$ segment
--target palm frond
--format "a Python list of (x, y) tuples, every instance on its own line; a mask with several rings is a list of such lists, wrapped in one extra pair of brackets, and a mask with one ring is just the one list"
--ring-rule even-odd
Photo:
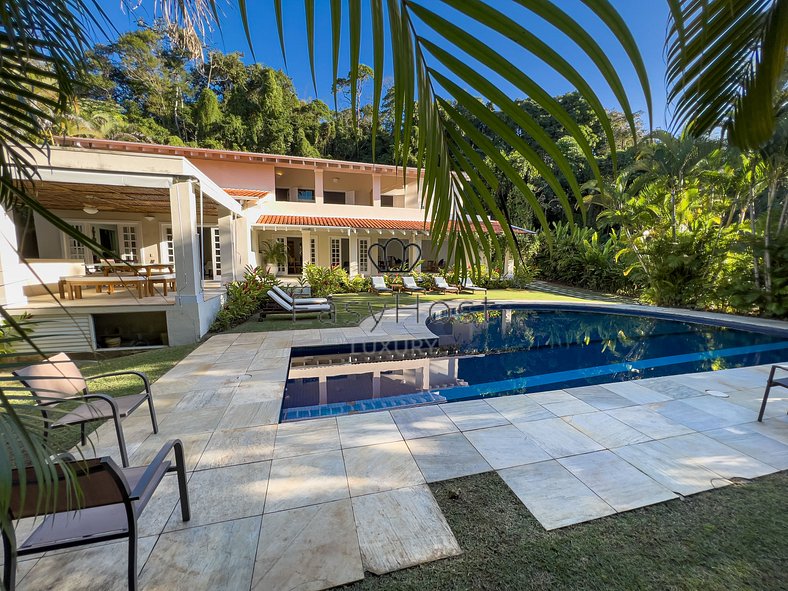
[(671, 14), (666, 43), (668, 101), (674, 105), (673, 129), (687, 128), (693, 135), (703, 135), (715, 129), (725, 129), (732, 144), (742, 149), (754, 149), (764, 144), (774, 133), (778, 108), (779, 81), (785, 67), (788, 44), (788, 3), (784, 0), (668, 0)]

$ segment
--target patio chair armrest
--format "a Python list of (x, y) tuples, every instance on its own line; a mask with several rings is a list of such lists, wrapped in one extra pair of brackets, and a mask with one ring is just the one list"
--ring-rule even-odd
[(145, 471), (130, 494), (130, 500), (139, 500), (150, 484), (153, 477), (156, 473), (161, 465), (172, 450), (175, 449), (175, 466), (170, 468), (168, 471), (182, 467), (185, 470), (183, 446), (181, 439), (174, 439), (166, 442), (148, 465)]
[(103, 378), (127, 375), (135, 375), (139, 377), (144, 383), (146, 392), (149, 393), (151, 392), (150, 385), (150, 381), (145, 373), (131, 370), (126, 370), (128, 371), (112, 372), (83, 378), (87, 381)]
[(770, 383), (773, 379), (775, 375), (777, 369), (788, 372), (788, 366), (780, 364), (773, 364), (770, 371), (769, 376), (769, 381)]

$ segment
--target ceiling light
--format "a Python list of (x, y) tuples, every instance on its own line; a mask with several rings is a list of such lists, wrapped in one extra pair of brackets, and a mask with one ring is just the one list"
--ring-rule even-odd
[(85, 204), (83, 208), (83, 212), (87, 214), (93, 215), (98, 213), (99, 209), (94, 206), (89, 204)]
[(275, 174), (277, 175), (275, 176), (280, 176), (280, 177), (284, 175), (284, 172), (280, 170), (276, 170)]
[(340, 179), (338, 178), (340, 177), (333, 177), (332, 179), (333, 183), (338, 183)]
[(151, 214), (146, 214), (144, 217), (145, 220), (149, 222), (155, 221), (155, 216)]

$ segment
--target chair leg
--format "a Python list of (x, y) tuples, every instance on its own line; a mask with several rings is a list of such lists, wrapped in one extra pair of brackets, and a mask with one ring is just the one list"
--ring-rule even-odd
[(129, 460), (125, 443), (125, 439), (123, 433), (119, 417), (116, 417), (112, 420), (114, 421), (116, 433), (118, 441), (122, 464), (123, 467), (129, 467)]
[(138, 575), (137, 552), (136, 517), (130, 527), (129, 537), (128, 560), (128, 585), (129, 591), (137, 591), (138, 587)]
[(154, 435), (158, 433), (158, 427), (157, 418), (151, 393), (149, 391), (148, 396), (148, 402), (151, 420)]
[(3, 583), (5, 591), (14, 591), (15, 587), (15, 581), (17, 566), (17, 555), (15, 534), (13, 530), (13, 526), (9, 521), (8, 525), (10, 532), (3, 529), (2, 534), (4, 554)]
[(769, 381), (766, 388), (760, 409), (758, 417), (758, 422), (762, 422), (763, 417), (768, 399), (771, 387), (771, 381)]
[(185, 460), (182, 442), (178, 440), (174, 444), (175, 459), (179, 490), (179, 496), (183, 521), (190, 521), (190, 507), (188, 493), (186, 471)]

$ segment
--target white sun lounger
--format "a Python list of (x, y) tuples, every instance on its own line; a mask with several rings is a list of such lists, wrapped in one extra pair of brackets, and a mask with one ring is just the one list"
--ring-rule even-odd
[(456, 286), (449, 285), (444, 277), (440, 276), (434, 276), (435, 285), (437, 290), (443, 292), (448, 292), (459, 293), (459, 288)]
[(481, 291), (486, 293), (487, 289), (482, 287), (476, 286), (470, 277), (465, 278), (461, 284), (461, 289), (473, 292)]
[(272, 290), (268, 290), (267, 295), (285, 311), (291, 313), (293, 320), (299, 315), (330, 313), (331, 317), (334, 318), (334, 307), (330, 304), (302, 304), (292, 305), (282, 298)]
[(417, 285), (414, 278), (411, 276), (403, 276), (402, 279), (403, 290), (411, 293), (416, 292), (420, 292), (425, 291), (425, 289)]
[(372, 284), (372, 289), (379, 294), (382, 293), (391, 293), (392, 289), (386, 285), (384, 277), (380, 276), (371, 276)]
[(328, 304), (328, 299), (323, 297), (305, 298), (298, 297), (294, 298), (278, 286), (273, 286), (272, 290), (278, 294), (282, 299), (293, 305)]

